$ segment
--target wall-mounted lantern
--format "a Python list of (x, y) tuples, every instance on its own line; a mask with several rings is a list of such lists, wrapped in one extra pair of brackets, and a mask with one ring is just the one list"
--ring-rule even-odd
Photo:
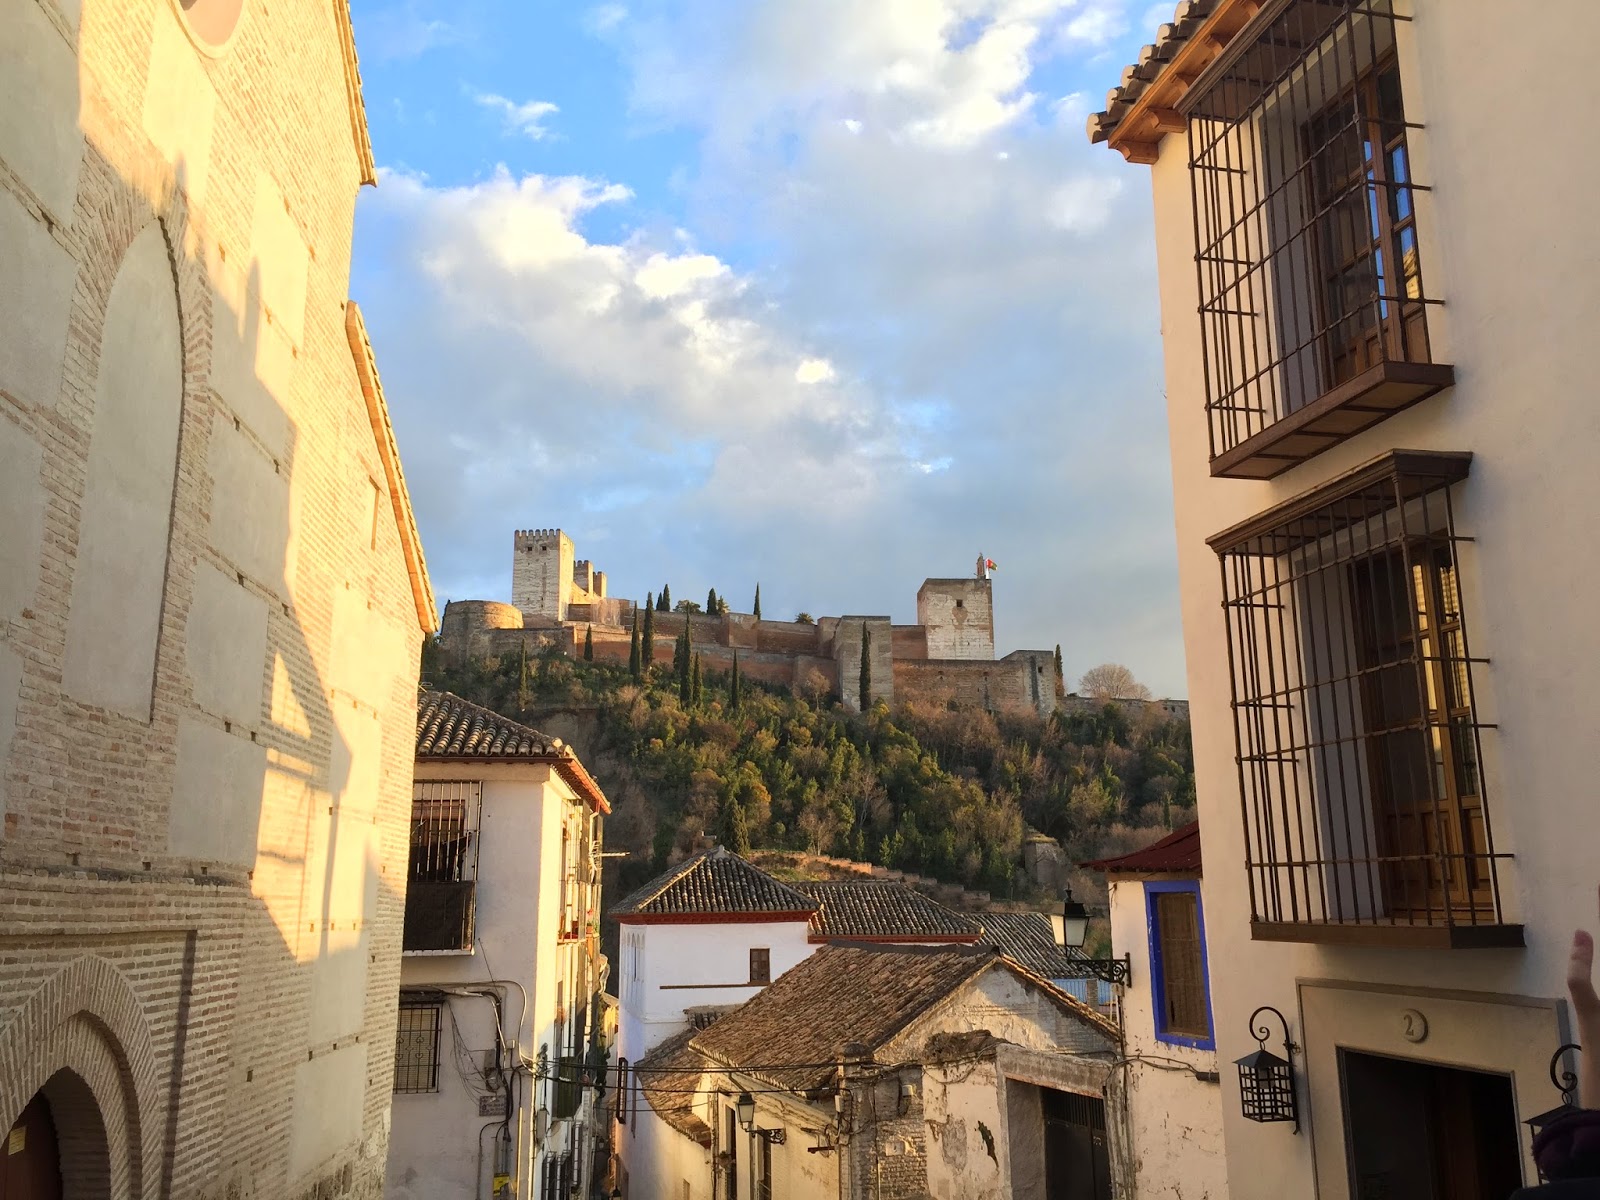
[[(1563, 1065), (1563, 1058), (1569, 1052), (1581, 1052), (1581, 1045), (1569, 1043), (1559, 1047), (1550, 1060), (1549, 1072), (1551, 1081), (1562, 1097), (1562, 1103), (1556, 1107), (1526, 1119), (1524, 1123), (1528, 1125), (1532, 1136), (1537, 1164), (1539, 1146), (1538, 1142), (1539, 1136), (1545, 1129), (1569, 1114), (1580, 1110), (1573, 1102), (1576, 1094), (1578, 1078), (1576, 1073)], [(1539, 1170), (1541, 1180), (1546, 1179), (1542, 1165)]]
[(1072, 967), (1109, 983), (1127, 986), (1131, 978), (1131, 955), (1110, 959), (1093, 959), (1082, 956), (1081, 950), (1086, 941), (1090, 914), (1086, 906), (1074, 898), (1069, 886), (1064, 893), (1060, 917), (1052, 919)]
[[(1299, 1121), (1296, 1083), (1292, 1057), (1297, 1048), (1290, 1038), (1286, 1019), (1280, 1011), (1270, 1006), (1262, 1006), (1252, 1013), (1249, 1023), (1251, 1034), (1259, 1044), (1257, 1050), (1236, 1061), (1240, 1076), (1242, 1114), (1248, 1119), (1260, 1122), (1292, 1122), (1295, 1134), (1299, 1132)], [(1287, 1057), (1280, 1057), (1266, 1049), (1266, 1042), (1272, 1031), (1269, 1025), (1255, 1023), (1264, 1012), (1277, 1016), (1283, 1028), (1283, 1044)]]
[(763, 1129), (755, 1125), (755, 1102), (753, 1097), (748, 1091), (740, 1094), (735, 1103), (735, 1110), (739, 1125), (747, 1133), (761, 1137), (773, 1144), (786, 1144), (786, 1132), (783, 1128)]

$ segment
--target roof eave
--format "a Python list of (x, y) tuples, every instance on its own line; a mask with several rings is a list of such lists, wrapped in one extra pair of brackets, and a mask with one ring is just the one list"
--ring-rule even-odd
[(428, 576), (419, 533), (401, 465), (397, 443), (377, 368), (374, 351), (359, 307), (353, 299), (346, 304), (346, 332), (389, 492), (392, 512), (397, 527), (420, 627), (425, 634), (437, 630), (436, 604)]
[(1172, 25), (1164, 26), (1158, 42), (1144, 47), (1138, 62), (1124, 69), (1121, 85), (1109, 92), (1106, 110), (1089, 116), (1086, 129), (1091, 144), (1107, 143), (1128, 161), (1148, 165), (1156, 163), (1165, 135), (1184, 132), (1188, 122), (1181, 108), (1186, 93), (1212, 63), (1222, 56), (1236, 37), (1268, 7), (1280, 7), (1279, 0), (1217, 0), (1209, 12), (1191, 29), (1194, 17), (1184, 15)]

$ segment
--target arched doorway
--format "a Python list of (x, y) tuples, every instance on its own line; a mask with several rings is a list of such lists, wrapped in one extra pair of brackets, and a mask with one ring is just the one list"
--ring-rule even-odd
[(63, 1200), (60, 1157), (55, 1121), (48, 1101), (42, 1091), (35, 1094), (8, 1132), (4, 1145), (0, 1147), (0, 1200)]
[(58, 1070), (31, 1099), (0, 1141), (0, 1200), (98, 1200), (111, 1194), (111, 1164), (105, 1124), (91, 1089), (74, 1070)]

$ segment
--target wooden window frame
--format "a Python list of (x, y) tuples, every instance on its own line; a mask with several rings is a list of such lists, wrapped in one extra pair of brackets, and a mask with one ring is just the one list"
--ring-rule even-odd
[[(1429, 362), (1430, 354), (1422, 291), (1413, 173), (1404, 114), (1404, 92), (1396, 55), (1391, 51), (1369, 66), (1357, 78), (1300, 123), (1298, 132), (1311, 209), (1317, 214), (1308, 228), (1318, 347), (1324, 394), (1386, 361)], [(1372, 291), (1361, 304), (1347, 311), (1332, 311), (1330, 287), (1365, 266)], [(1361, 229), (1349, 230), (1350, 254), (1335, 262), (1329, 223), (1340, 220), (1346, 202), (1360, 196)], [(1331, 185), (1323, 185), (1324, 166), (1331, 168), (1348, 130), (1360, 139), (1361, 151)], [(1410, 233), (1415, 272), (1405, 275), (1402, 238)], [(1395, 112), (1386, 112), (1381, 82), (1393, 78)], [(1397, 153), (1406, 179), (1390, 178)], [(1333, 133), (1318, 145), (1318, 126)], [(1353, 324), (1348, 337), (1336, 337), (1337, 329)], [(1343, 110), (1349, 115), (1335, 124), (1328, 119)]]
[(749, 983), (753, 985), (765, 985), (771, 983), (771, 953), (769, 947), (751, 947), (749, 951)]
[[(1212, 1014), (1202, 893), (1199, 880), (1145, 881), (1145, 892), (1154, 1032), (1158, 1041), (1195, 1049), (1215, 1050), (1215, 1040)], [(1172, 1028), (1166, 1023), (1168, 975), (1167, 951), (1163, 947), (1159, 899), (1175, 895), (1193, 897), (1198, 944), (1198, 978), (1204, 1004), (1205, 1028), (1204, 1032)]]

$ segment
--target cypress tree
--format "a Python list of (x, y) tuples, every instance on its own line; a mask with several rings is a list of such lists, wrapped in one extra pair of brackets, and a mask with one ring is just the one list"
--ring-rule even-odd
[(583, 651), (583, 657), (585, 661), (592, 662), (594, 658), (594, 649), (592, 635), (592, 625), (588, 625), (586, 629)]
[(672, 611), (670, 596), (670, 585), (664, 583), (658, 604), (659, 611), (668, 612)]
[(761, 608), (760, 587), (759, 582), (756, 584), (753, 606), (753, 614), (756, 619), (760, 620), (762, 615)]
[(734, 853), (742, 856), (750, 853), (751, 848), (746, 820), (742, 805), (735, 797), (729, 796), (724, 802), (722, 841), (725, 846)]
[(684, 633), (684, 641), (678, 678), (680, 703), (686, 708), (692, 705), (693, 698), (693, 688), (691, 670), (691, 664), (692, 652), (688, 638), (688, 628), (686, 623)]
[(648, 678), (654, 662), (654, 626), (653, 617), (654, 611), (652, 594), (647, 592), (647, 598), (644, 611), (641, 641), (641, 667), (642, 677)]
[(730, 712), (735, 714), (740, 711), (742, 702), (742, 685), (739, 670), (738, 653), (735, 649), (730, 679), (729, 706)]
[(703, 699), (702, 684), (701, 657), (699, 653), (694, 653), (691, 680), (691, 701), (695, 708), (700, 708)]
[(1064, 673), (1062, 651), (1061, 646), (1058, 642), (1055, 647), (1054, 656), (1054, 669), (1057, 680), (1060, 681), (1064, 679)]
[(871, 705), (871, 685), (872, 681), (870, 656), (871, 650), (871, 636), (870, 631), (863, 622), (860, 670), (859, 675), (859, 706), (864, 713)]
[(529, 674), (526, 641), (521, 641), (520, 649), (519, 682), (517, 696), (519, 708), (526, 709), (532, 701), (529, 689)]
[(641, 677), (641, 652), (639, 618), (636, 610), (632, 621), (630, 647), (629, 666), (630, 677), (637, 682)]
[(714, 587), (708, 590), (708, 594), (705, 611), (710, 615), (718, 615), (718, 599)]

